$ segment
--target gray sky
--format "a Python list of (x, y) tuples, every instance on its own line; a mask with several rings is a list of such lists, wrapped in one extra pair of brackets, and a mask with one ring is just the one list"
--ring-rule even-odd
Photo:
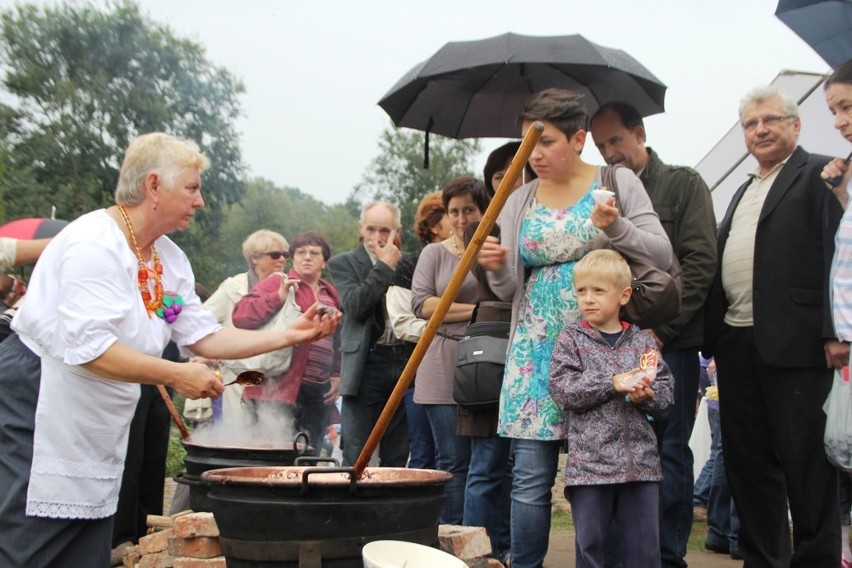
[[(267, 178), (279, 185), (294, 186), (329, 204), (343, 201), (358, 182), (376, 155), (379, 133), (392, 122), (376, 103), (406, 71), (450, 41), (481, 39), (510, 31), (530, 35), (560, 35), (580, 33), (593, 42), (627, 51), (667, 85), (666, 113), (646, 118), (648, 141), (666, 162), (695, 165), (735, 122), (739, 99), (753, 86), (769, 83), (783, 69), (817, 72), (829, 71), (828, 65), (774, 15), (776, 0), (594, 0), (529, 0), (525, 2), (501, 0), (369, 0), (365, 2), (329, 0), (140, 0), (141, 7), (152, 19), (169, 25), (175, 33), (206, 46), (208, 58), (242, 78), (247, 91), (242, 98), (244, 115), (238, 123), (244, 159), (251, 174)], [(504, 141), (483, 138), (484, 151), (475, 164), (480, 172), (488, 152)], [(589, 139), (584, 156), (591, 162), (603, 163)], [(0, 0), (1, 7), (13, 6), (13, 0)]]

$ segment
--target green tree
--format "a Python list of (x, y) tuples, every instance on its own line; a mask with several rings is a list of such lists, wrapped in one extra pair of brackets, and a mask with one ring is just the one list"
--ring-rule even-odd
[(473, 174), (473, 159), (481, 149), (479, 140), (457, 140), (431, 134), (429, 141), (429, 168), (423, 168), (425, 133), (414, 130), (389, 127), (384, 129), (379, 140), (379, 155), (373, 159), (362, 179), (350, 196), (349, 203), (381, 199), (395, 203), (401, 210), (404, 248), (410, 250), (417, 248), (419, 244), (412, 230), (414, 215), (419, 202), (425, 194), (439, 189), (453, 177)]
[[(169, 28), (149, 20), (131, 1), (120, 1), (101, 11), (91, 5), (61, 5), (56, 7), (18, 6), (0, 13), (0, 54), (3, 96), (10, 106), (0, 109), (0, 159), (4, 160), (0, 186), (7, 217), (46, 216), (55, 204), (59, 218), (73, 219), (85, 212), (112, 203), (118, 168), (128, 142), (142, 132), (163, 131), (196, 140), (211, 160), (212, 167), (203, 177), (207, 209), (197, 217), (203, 234), (216, 236), (225, 206), (239, 199), (243, 166), (234, 122), (240, 112), (238, 97), (244, 89), (239, 80), (207, 60), (202, 46), (175, 36)], [(185, 232), (176, 236), (191, 257), (205, 244), (197, 233)]]
[[(333, 253), (352, 249), (358, 241), (357, 214), (353, 214), (343, 205), (330, 206), (294, 188), (275, 186), (271, 181), (261, 178), (255, 178), (245, 183), (245, 192), (240, 202), (228, 207), (218, 237), (205, 240), (207, 252), (201, 257), (191, 259), (197, 274), (202, 270), (210, 277), (203, 282), (212, 290), (226, 277), (246, 270), (246, 264), (241, 251), (241, 244), (248, 235), (257, 230), (265, 228), (281, 233), (289, 242), (296, 234), (307, 231), (317, 231), (327, 239)], [(198, 231), (193, 226), (190, 233)]]

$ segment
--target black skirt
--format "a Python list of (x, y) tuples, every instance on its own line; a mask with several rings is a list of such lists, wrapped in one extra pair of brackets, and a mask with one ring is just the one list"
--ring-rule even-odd
[(40, 383), (41, 360), (14, 334), (0, 344), (0, 485), (3, 489), (0, 499), (0, 566), (37, 568), (60, 567), (76, 568), (82, 566), (97, 568), (110, 566), (110, 548), (113, 518), (76, 520), (52, 519), (26, 516), (26, 498), (32, 460), (34, 423)]

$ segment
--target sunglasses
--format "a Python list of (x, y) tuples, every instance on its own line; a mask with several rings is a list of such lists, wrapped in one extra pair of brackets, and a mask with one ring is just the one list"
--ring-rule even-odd
[(269, 252), (265, 252), (260, 254), (268, 256), (273, 260), (277, 260), (283, 257), (285, 260), (289, 258), (289, 253), (286, 251), (273, 251)]

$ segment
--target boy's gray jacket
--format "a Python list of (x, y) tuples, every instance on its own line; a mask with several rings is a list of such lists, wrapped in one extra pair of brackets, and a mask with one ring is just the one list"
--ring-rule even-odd
[(646, 414), (660, 420), (673, 400), (673, 381), (671, 373), (663, 359), (659, 358), (657, 375), (652, 387), (656, 395), (638, 404), (630, 402), (624, 393), (617, 393), (612, 383), (612, 376), (638, 367), (641, 355), (657, 347), (653, 339), (634, 325), (623, 322), (624, 332), (612, 348), (597, 331), (582, 321), (566, 327), (559, 336), (552, 356), (549, 387), (552, 398), (565, 410), (568, 427), (568, 451), (565, 471), (566, 485), (593, 485), (662, 480), (662, 475), (655, 434)]

